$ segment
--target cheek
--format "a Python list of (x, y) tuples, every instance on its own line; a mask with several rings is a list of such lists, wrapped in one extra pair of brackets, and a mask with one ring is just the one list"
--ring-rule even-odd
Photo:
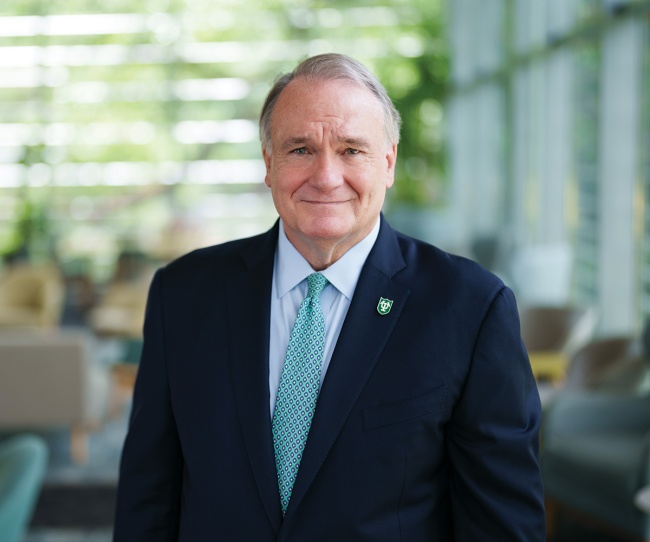
[(276, 164), (275, 163), (272, 167), (267, 169), (265, 180), (265, 184), (270, 187), (273, 193), (277, 192), (281, 192), (286, 184), (287, 176), (285, 169)]
[(377, 197), (381, 197), (386, 188), (384, 179), (380, 172), (373, 168), (357, 178), (357, 181), (353, 187), (362, 198), (369, 199), (376, 199)]
[(279, 171), (275, 171), (268, 186), (270, 185), (272, 196), (277, 205), (287, 206), (291, 204), (292, 197), (300, 188), (301, 184), (294, 174), (292, 177), (290, 170), (289, 172), (286, 168)]

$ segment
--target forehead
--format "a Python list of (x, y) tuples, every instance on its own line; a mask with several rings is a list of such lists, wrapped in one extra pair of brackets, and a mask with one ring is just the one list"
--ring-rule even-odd
[(273, 134), (301, 126), (306, 127), (310, 125), (325, 123), (334, 127), (372, 126), (375, 130), (377, 123), (383, 123), (383, 113), (381, 104), (375, 95), (367, 87), (348, 80), (312, 80), (301, 77), (295, 79), (288, 84), (280, 95), (273, 112), (271, 126)]

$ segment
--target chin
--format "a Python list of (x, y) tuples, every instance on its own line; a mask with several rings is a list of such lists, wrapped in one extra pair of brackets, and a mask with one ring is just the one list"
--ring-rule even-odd
[(350, 234), (353, 229), (353, 222), (339, 219), (340, 218), (321, 218), (313, 220), (303, 228), (301, 230), (304, 236), (310, 239), (317, 240), (325, 240), (329, 239), (333, 240), (345, 238)]

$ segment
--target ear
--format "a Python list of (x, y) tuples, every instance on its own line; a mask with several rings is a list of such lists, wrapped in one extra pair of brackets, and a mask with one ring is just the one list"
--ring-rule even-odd
[(387, 165), (386, 176), (386, 189), (390, 188), (394, 183), (395, 166), (396, 162), (397, 154), (397, 144), (393, 144), (388, 147), (387, 152), (385, 157)]
[(264, 147), (262, 149), (262, 154), (265, 165), (266, 171), (264, 182), (269, 187), (271, 187), (271, 183), (270, 174), (271, 166), (272, 154), (268, 148)]

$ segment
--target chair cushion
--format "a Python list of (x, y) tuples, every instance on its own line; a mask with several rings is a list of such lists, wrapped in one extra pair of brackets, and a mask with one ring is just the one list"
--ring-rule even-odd
[(634, 495), (645, 482), (647, 457), (646, 432), (591, 433), (571, 435), (565, 433), (545, 439), (542, 457), (542, 468), (546, 493), (563, 503), (613, 524), (628, 532), (643, 536), (648, 536), (649, 522), (647, 517), (633, 505)]

